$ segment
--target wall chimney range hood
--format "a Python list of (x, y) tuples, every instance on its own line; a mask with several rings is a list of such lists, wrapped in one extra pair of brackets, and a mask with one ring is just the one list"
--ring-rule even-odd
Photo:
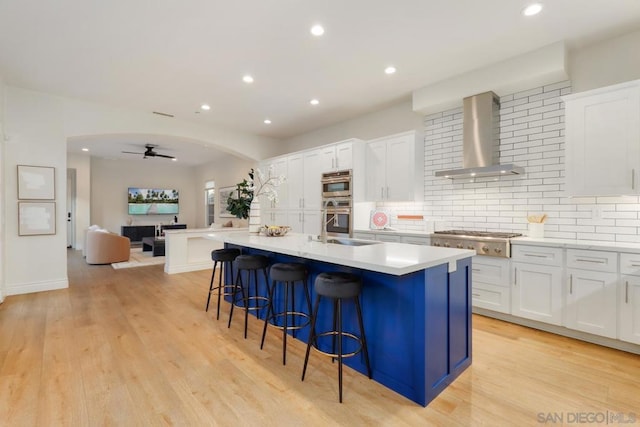
[(499, 165), (499, 100), (497, 95), (491, 91), (464, 98), (463, 103), (463, 168), (435, 172), (435, 176), (453, 179), (470, 179), (484, 177), (494, 177), (508, 175), (515, 175), (524, 173), (524, 168), (513, 164)]

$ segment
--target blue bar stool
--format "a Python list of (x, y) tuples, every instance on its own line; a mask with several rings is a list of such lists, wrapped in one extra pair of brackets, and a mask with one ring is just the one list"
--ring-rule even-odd
[[(359, 298), (362, 288), (362, 280), (357, 276), (349, 273), (335, 272), (318, 274), (314, 284), (314, 289), (317, 295), (311, 319), (311, 330), (307, 346), (302, 375), (302, 382), (304, 380), (311, 347), (320, 353), (329, 356), (334, 360), (338, 358), (339, 400), (342, 404), (342, 368), (343, 358), (353, 356), (363, 351), (368, 377), (372, 378), (366, 341)], [(333, 329), (326, 332), (316, 333), (315, 329), (320, 301), (324, 298), (329, 298), (333, 300)], [(360, 332), (360, 336), (342, 330), (342, 304), (345, 299), (352, 300), (355, 304)], [(326, 352), (318, 349), (318, 337), (332, 336), (333, 340), (332, 352)], [(358, 348), (350, 353), (343, 353), (343, 338), (355, 340), (358, 344)]]
[[(262, 349), (264, 344), (268, 322), (283, 331), (283, 365), (286, 365), (286, 351), (288, 330), (292, 330), (295, 338), (295, 331), (304, 327), (310, 323), (311, 309), (311, 303), (308, 285), (308, 272), (305, 264), (295, 263), (276, 263), (271, 266), (270, 271), (270, 277), (272, 281), (263, 330), (260, 348)], [(302, 282), (304, 295), (306, 300), (307, 312), (295, 311), (295, 286), (296, 282)], [(276, 313), (274, 309), (274, 297), (276, 286), (283, 283), (284, 289), (284, 304), (281, 311)], [(296, 319), (304, 319), (303, 324), (296, 324)]]
[[(235, 305), (245, 310), (244, 337), (246, 340), (247, 334), (248, 312), (251, 310), (256, 312), (257, 318), (260, 309), (266, 307), (268, 300), (268, 296), (259, 295), (258, 290), (258, 271), (261, 270), (264, 275), (265, 283), (267, 287), (267, 294), (270, 294), (267, 269), (270, 260), (265, 256), (259, 255), (238, 255), (235, 260), (237, 271), (236, 279), (234, 285), (234, 290), (232, 294), (232, 301), (228, 325), (230, 328)], [(246, 271), (247, 281), (247, 288), (244, 287), (242, 276), (242, 271)], [(253, 293), (250, 292), (252, 272), (253, 272)], [(240, 293), (242, 305), (240, 305), (236, 297)]]
[[(217, 314), (216, 319), (219, 320), (221, 295), (225, 296), (233, 294), (233, 267), (232, 263), (240, 253), (240, 249), (219, 249), (211, 251), (211, 257), (214, 262), (205, 312), (208, 312), (211, 295), (217, 289)], [(232, 283), (230, 284), (223, 284), (223, 276), (229, 270)], [(218, 285), (214, 287), (214, 278), (218, 262), (220, 266)], [(227, 288), (232, 288), (228, 293)]]

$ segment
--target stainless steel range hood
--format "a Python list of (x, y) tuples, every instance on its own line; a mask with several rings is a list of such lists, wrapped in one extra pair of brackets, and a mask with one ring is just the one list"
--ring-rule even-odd
[(497, 95), (491, 91), (464, 98), (463, 103), (463, 168), (449, 170), (437, 171), (434, 176), (455, 179), (474, 178), (520, 174), (525, 173), (523, 168), (513, 164), (499, 165), (499, 100)]

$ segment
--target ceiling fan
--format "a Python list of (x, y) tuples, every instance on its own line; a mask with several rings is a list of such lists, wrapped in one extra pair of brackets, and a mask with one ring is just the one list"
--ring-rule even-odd
[(149, 157), (159, 157), (171, 159), (175, 159), (175, 157), (173, 156), (161, 154), (154, 151), (154, 147), (155, 148), (159, 146), (151, 144), (146, 144), (144, 153), (138, 152), (122, 151), (122, 153), (131, 154), (142, 154), (144, 159), (148, 158)]

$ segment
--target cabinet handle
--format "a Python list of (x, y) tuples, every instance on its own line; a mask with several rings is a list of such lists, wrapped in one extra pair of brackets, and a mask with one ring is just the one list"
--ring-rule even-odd
[(384, 199), (384, 187), (381, 187), (381, 199)]
[(631, 263), (631, 266), (634, 267), (640, 267), (640, 264)]
[(389, 197), (389, 187), (386, 187), (386, 194), (388, 200)]
[(515, 267), (514, 270), (514, 286), (517, 286), (517, 267)]
[(577, 258), (576, 261), (579, 262), (584, 262), (595, 263), (604, 264), (607, 263), (603, 260), (599, 260), (585, 259)]
[(542, 255), (529, 253), (524, 253), (524, 255), (528, 257), (544, 258), (548, 257), (546, 255)]
[(632, 169), (632, 175), (631, 188), (634, 189), (635, 189), (635, 169)]
[(480, 297), (482, 295), (477, 293), (472, 293), (472, 296), (476, 297)]
[(629, 294), (628, 296), (629, 287), (629, 283), (627, 280), (625, 283), (625, 303), (628, 304), (629, 300)]
[(569, 291), (571, 295), (572, 293), (573, 285), (572, 274), (570, 274), (570, 287)]
[(480, 272), (481, 270), (480, 269), (472, 268), (472, 271), (475, 272)]

